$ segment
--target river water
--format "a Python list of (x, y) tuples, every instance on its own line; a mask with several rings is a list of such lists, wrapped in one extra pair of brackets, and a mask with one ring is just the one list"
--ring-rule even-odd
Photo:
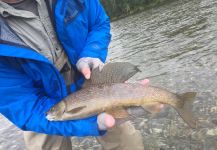
[[(109, 54), (108, 61), (126, 61), (137, 65), (141, 71), (131, 79), (132, 81), (146, 78), (150, 79), (152, 85), (163, 87), (174, 92), (181, 93), (191, 91), (197, 92), (197, 96), (193, 106), (194, 113), (197, 117), (199, 121), (199, 126), (197, 130), (190, 129), (178, 115), (174, 109), (167, 107), (158, 115), (152, 115), (147, 113), (133, 119), (136, 128), (140, 130), (143, 136), (146, 150), (217, 150), (217, 69), (217, 0), (179, 0), (143, 12), (120, 20), (112, 23), (112, 32), (113, 36)], [(24, 148), (22, 133), (5, 119), (1, 117), (0, 132), (0, 150), (23, 150)], [(94, 138), (73, 138), (73, 150), (93, 150), (101, 148)]]

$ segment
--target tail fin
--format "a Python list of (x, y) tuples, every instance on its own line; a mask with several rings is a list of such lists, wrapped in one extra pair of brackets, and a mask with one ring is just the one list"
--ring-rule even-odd
[(196, 96), (196, 92), (189, 92), (179, 95), (178, 96), (180, 99), (184, 101), (184, 104), (182, 108), (177, 108), (177, 110), (179, 114), (188, 125), (192, 128), (196, 128), (197, 126), (197, 122), (195, 118), (193, 116), (192, 109), (192, 105), (194, 100)]

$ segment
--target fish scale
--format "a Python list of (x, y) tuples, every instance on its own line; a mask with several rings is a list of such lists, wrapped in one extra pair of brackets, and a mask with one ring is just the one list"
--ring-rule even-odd
[(123, 83), (127, 80), (133, 75), (139, 71), (134, 65), (127, 63), (122, 63), (112, 63), (105, 65), (103, 69), (100, 72), (99, 68), (92, 71), (91, 80), (79, 91), (75, 93), (71, 94), (64, 99), (58, 104), (53, 107), (47, 114), (47, 119), (52, 121), (69, 120), (80, 119), (92, 116), (104, 112), (112, 112), (113, 117), (119, 118), (118, 114), (123, 114), (123, 108), (138, 106), (140, 106), (147, 110), (151, 112), (157, 111), (149, 109), (155, 107), (151, 107), (157, 104), (166, 104), (173, 107), (183, 119), (190, 127), (195, 128), (196, 126), (196, 121), (193, 116), (191, 109), (192, 104), (196, 94), (195, 92), (189, 92), (179, 95), (162, 88), (151, 86), (145, 86), (139, 83)]

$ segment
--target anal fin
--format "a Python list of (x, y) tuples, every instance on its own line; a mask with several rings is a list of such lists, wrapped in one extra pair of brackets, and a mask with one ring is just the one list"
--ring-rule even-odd
[(164, 107), (163, 104), (156, 102), (152, 102), (154, 103), (145, 104), (141, 106), (145, 109), (143, 110), (145, 110), (153, 114), (159, 113), (163, 108)]
[(125, 118), (129, 117), (129, 113), (122, 107), (118, 107), (118, 108), (111, 109), (106, 111), (106, 113), (110, 114), (111, 115), (115, 118), (118, 119)]

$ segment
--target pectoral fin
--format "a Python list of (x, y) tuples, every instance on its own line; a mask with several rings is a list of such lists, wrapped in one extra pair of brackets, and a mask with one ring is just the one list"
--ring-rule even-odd
[(115, 118), (118, 119), (130, 117), (129, 116), (128, 112), (123, 108), (121, 107), (117, 108), (116, 108), (109, 110), (108, 110), (105, 112), (111, 115)]

